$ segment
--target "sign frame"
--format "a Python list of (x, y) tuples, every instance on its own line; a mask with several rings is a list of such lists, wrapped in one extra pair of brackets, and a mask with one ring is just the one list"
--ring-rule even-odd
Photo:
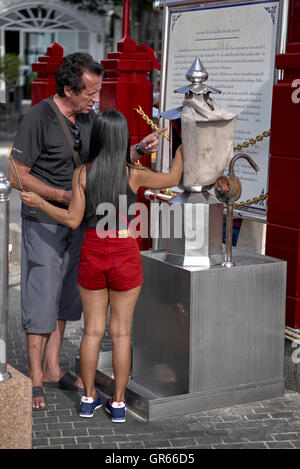
[[(285, 52), (286, 48), (288, 26), (289, 0), (254, 0), (250, 1), (240, 0), (206, 0), (201, 2), (197, 1), (177, 0), (167, 0), (161, 1), (157, 0), (153, 5), (154, 10), (158, 11), (164, 8), (163, 31), (162, 70), (161, 77), (160, 102), (160, 112), (166, 111), (166, 107), (168, 78), (168, 68), (170, 44), (170, 38), (171, 16), (180, 10), (181, 14), (189, 13), (193, 10), (201, 11), (220, 7), (224, 7), (228, 8), (247, 5), (252, 5), (274, 3), (278, 3), (278, 21), (274, 47), (275, 51), (274, 64), (272, 87), (277, 80), (282, 78), (282, 71), (275, 68), (275, 58), (277, 54)], [(238, 215), (244, 218), (254, 219), (266, 222), (267, 206), (261, 208), (254, 206), (248, 207), (242, 210), (238, 210)], [(161, 147), (156, 159), (156, 170), (163, 172), (170, 163), (164, 160), (164, 150), (168, 144), (166, 141), (162, 140)], [(269, 143), (265, 163), (267, 165), (266, 174), (268, 180), (269, 162)], [(161, 118), (159, 124), (160, 128), (167, 126), (165, 120)], [(265, 181), (266, 187), (267, 192), (268, 181)], [(207, 83), (213, 85), (210, 81), (210, 76)], [(270, 104), (270, 120), (271, 118), (271, 102)], [(262, 132), (269, 129), (262, 128)], [(251, 135), (252, 139), (256, 135)], [(261, 194), (254, 194), (256, 196)]]

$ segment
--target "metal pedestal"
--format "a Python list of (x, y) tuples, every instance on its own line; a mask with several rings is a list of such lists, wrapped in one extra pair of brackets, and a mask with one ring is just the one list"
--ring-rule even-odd
[[(133, 357), (132, 374), (126, 393), (128, 407), (150, 420), (203, 410), (282, 396), (284, 391), (284, 345), (286, 262), (234, 248), (233, 255), (236, 266), (229, 269), (221, 266), (213, 266), (208, 269), (177, 266), (163, 261), (164, 252), (143, 252), (144, 285), (135, 312), (133, 328)], [(106, 395), (113, 391), (113, 378), (111, 366), (111, 352), (101, 354), (95, 383)]]

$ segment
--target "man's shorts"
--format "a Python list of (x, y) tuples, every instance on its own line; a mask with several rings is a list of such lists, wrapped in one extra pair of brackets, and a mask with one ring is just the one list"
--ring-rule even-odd
[(78, 284), (89, 290), (98, 290), (106, 288), (120, 291), (129, 290), (141, 285), (143, 282), (143, 277), (141, 256), (136, 239), (132, 238), (110, 238), (112, 237), (100, 238), (97, 235), (96, 230), (92, 229), (87, 229), (85, 233), (84, 240), (81, 249), (81, 256), (79, 266)]
[(76, 321), (81, 318), (82, 310), (77, 281), (80, 250), (84, 232), (84, 226), (80, 226), (77, 230), (72, 230), (60, 224), (41, 223), (22, 218), (21, 276), (21, 307), (22, 327), (28, 333), (47, 334), (56, 330), (57, 319)]

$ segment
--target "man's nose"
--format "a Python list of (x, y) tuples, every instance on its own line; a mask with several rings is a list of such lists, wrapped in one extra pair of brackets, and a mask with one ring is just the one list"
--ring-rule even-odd
[(93, 98), (94, 103), (95, 102), (99, 102), (100, 100), (100, 92), (98, 92), (98, 94), (97, 92)]

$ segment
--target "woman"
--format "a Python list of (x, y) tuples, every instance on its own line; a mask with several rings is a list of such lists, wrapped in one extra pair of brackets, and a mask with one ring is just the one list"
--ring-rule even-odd
[[(107, 307), (110, 303), (110, 315), (109, 330), (113, 345), (113, 365), (115, 385), (114, 395), (105, 404), (105, 408), (111, 415), (113, 422), (124, 422), (126, 409), (125, 392), (130, 371), (131, 357), (130, 333), (133, 313), (143, 280), (141, 258), (134, 234), (129, 232), (128, 225), (133, 217), (125, 217), (131, 204), (135, 202), (138, 189), (142, 187), (157, 189), (177, 185), (181, 176), (183, 167), (181, 149), (178, 149), (170, 173), (158, 173), (139, 166), (133, 167), (130, 163), (129, 129), (125, 118), (118, 110), (104, 110), (97, 115), (93, 123), (90, 140), (88, 163), (75, 170), (72, 183), (72, 197), (68, 209), (57, 208), (33, 192), (21, 192), (21, 200), (28, 205), (40, 208), (59, 223), (74, 229), (85, 219), (87, 228), (81, 250), (78, 279), (80, 294), (83, 308), (85, 328), (80, 347), (80, 371), (84, 386), (84, 394), (81, 399), (79, 416), (92, 418), (95, 410), (103, 404), (96, 390), (94, 383), (101, 341), (106, 328)], [(119, 204), (119, 195), (127, 196), (127, 211), (125, 215)]]

